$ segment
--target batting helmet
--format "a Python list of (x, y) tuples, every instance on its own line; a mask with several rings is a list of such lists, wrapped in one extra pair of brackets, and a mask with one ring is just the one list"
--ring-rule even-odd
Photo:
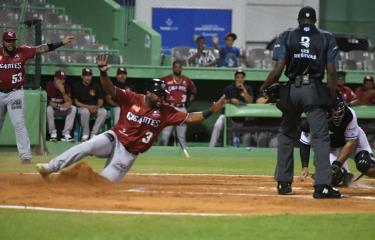
[(150, 92), (152, 92), (159, 96), (162, 96), (168, 94), (170, 93), (166, 90), (166, 85), (164, 81), (159, 79), (152, 79), (152, 80), (148, 82), (146, 90)]

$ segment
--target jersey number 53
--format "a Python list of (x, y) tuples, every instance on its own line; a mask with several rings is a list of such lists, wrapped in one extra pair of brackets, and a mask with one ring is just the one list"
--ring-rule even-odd
[(22, 81), (22, 73), (17, 73), (19, 74), (13, 74), (12, 77), (12, 84), (14, 84)]

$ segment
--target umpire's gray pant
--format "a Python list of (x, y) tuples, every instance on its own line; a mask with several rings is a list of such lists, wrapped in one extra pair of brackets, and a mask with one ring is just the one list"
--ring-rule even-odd
[[(186, 148), (187, 147), (186, 138), (186, 134), (187, 126), (185, 123), (177, 126), (168, 126), (163, 129), (161, 135), (160, 145), (165, 146), (169, 145), (168, 144), (168, 142), (174, 128), (176, 129), (177, 138), (182, 148)], [(175, 108), (177, 109), (184, 112), (187, 112), (186, 108), (182, 107), (184, 108)]]
[(325, 184), (329, 185), (331, 182), (331, 171), (329, 158), (330, 146), (330, 141), (328, 129), (327, 114), (326, 110), (319, 108), (311, 108), (311, 106), (319, 102), (319, 97), (315, 83), (307, 85), (302, 85), (298, 88), (293, 84), (291, 85), (290, 94), (290, 98), (294, 108), (293, 111), (283, 112), (282, 119), (278, 141), (278, 150), (277, 163), (275, 175), (275, 179), (278, 181), (287, 182), (292, 182), (293, 178), (294, 164), (293, 152), (295, 143), (299, 137), (299, 125), (301, 113), (305, 112), (308, 123), (309, 123), (312, 139), (311, 143), (315, 154), (315, 167), (316, 165), (315, 182), (316, 185)]
[(7, 111), (9, 114), (10, 120), (14, 127), (17, 146), (20, 158), (24, 160), (32, 158), (30, 142), (24, 119), (24, 108), (25, 104), (24, 93), (24, 89), (12, 91), (8, 93), (4, 93), (0, 92), (0, 132), (2, 128), (5, 118)]
[[(79, 109), (78, 107), (78, 114), (80, 115), (80, 119), (83, 130), (83, 131), (82, 135), (88, 135), (90, 134), (90, 130), (89, 125), (91, 113), (90, 112), (87, 108), (84, 108), (80, 107)], [(96, 117), (94, 125), (91, 131), (91, 135), (97, 135), (101, 127), (104, 123), (106, 119), (107, 115), (107, 113), (106, 109), (102, 108), (99, 108), (96, 114), (94, 114)]]
[(65, 121), (64, 129), (63, 129), (62, 133), (64, 136), (70, 133), (73, 127), (77, 109), (75, 106), (71, 105), (68, 109), (64, 110), (55, 109), (50, 104), (47, 108), (47, 115), (49, 134), (56, 132), (55, 121), (55, 116), (66, 116)]

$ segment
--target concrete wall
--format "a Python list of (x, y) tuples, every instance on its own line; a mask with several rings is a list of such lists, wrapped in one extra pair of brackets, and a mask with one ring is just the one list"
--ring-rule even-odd
[(152, 25), (152, 7), (196, 8), (219, 9), (231, 9), (233, 18), (232, 21), (232, 31), (239, 35), (236, 44), (239, 47), (245, 47), (247, 42), (268, 41), (288, 27), (296, 26), (298, 10), (303, 6), (309, 5), (313, 7), (319, 12), (319, 0), (244, 0), (202, 0), (198, 1), (194, 0), (137, 0), (135, 18), (146, 23), (149, 27)]

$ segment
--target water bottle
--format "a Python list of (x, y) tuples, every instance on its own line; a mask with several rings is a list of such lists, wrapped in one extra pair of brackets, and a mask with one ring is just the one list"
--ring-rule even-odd
[(240, 137), (238, 136), (233, 136), (233, 141), (232, 142), (234, 147), (239, 148), (240, 146)]
[(74, 141), (78, 142), (79, 140), (79, 136), (78, 131), (75, 130), (73, 134)]

